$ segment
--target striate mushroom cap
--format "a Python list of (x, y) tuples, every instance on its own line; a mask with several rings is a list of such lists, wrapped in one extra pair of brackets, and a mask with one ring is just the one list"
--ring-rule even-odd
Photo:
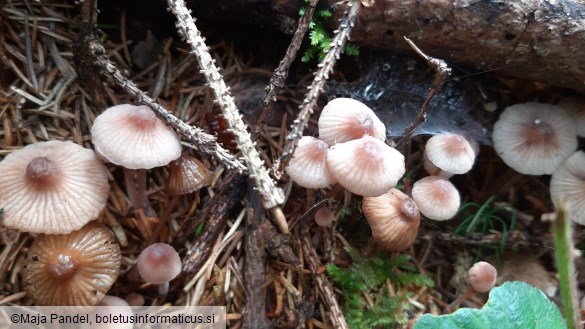
[(119, 275), (121, 259), (120, 249), (109, 229), (99, 222), (93, 222), (88, 224), (81, 229), (65, 235), (41, 235), (36, 238), (28, 252), (23, 271), (23, 288), (34, 301), (37, 306), (89, 306), (94, 305), (100, 301), (113, 284)]
[(211, 184), (213, 177), (212, 173), (202, 162), (195, 158), (184, 155), (178, 159), (170, 163), (168, 170), (169, 174), (167, 183), (166, 184), (166, 191), (171, 195), (179, 195), (191, 193)]
[(170, 245), (163, 243), (156, 243), (149, 246), (142, 251), (138, 257), (136, 265), (141, 276), (147, 282), (155, 284), (162, 284), (170, 281), (180, 274), (181, 270), (181, 260), (175, 249)]
[(577, 137), (574, 123), (562, 108), (554, 105), (530, 102), (531, 103), (517, 104), (507, 108), (500, 116), (494, 127), (492, 138), (496, 152), (508, 166), (521, 173), (531, 175), (552, 174), (562, 162), (575, 152), (577, 145)]
[(386, 127), (370, 108), (364, 104), (356, 100), (348, 98), (338, 98), (329, 102), (324, 108), (319, 118), (318, 124), (319, 130), (319, 138), (330, 145), (332, 145), (360, 138), (366, 134), (374, 137), (382, 141), (386, 140)]
[(425, 153), (429, 161), (430, 161), (437, 167), (446, 172), (454, 174), (463, 174), (469, 171), (474, 164), (476, 153), (470, 142), (462, 135), (451, 133), (443, 133), (432, 136), (427, 142), (425, 149)]
[(412, 189), (412, 196), (421, 213), (425, 216), (430, 219), (441, 221), (450, 219), (456, 215), (460, 205), (460, 196), (458, 191), (450, 181), (441, 177), (433, 176), (428, 176), (415, 182)]
[(405, 158), (401, 153), (386, 144), (380, 140), (367, 135), (359, 139), (337, 144), (330, 149), (327, 158), (327, 164), (332, 174), (339, 183), (348, 190), (353, 193), (364, 196), (379, 196), (393, 188), (405, 173)]
[(148, 107), (124, 104), (108, 108), (96, 118), (91, 129), (92, 141), (98, 154), (112, 163), (130, 169), (149, 169), (166, 165), (181, 156), (181, 145), (175, 132), (154, 114)]
[(585, 153), (582, 151), (578, 151), (568, 158), (552, 175), (550, 183), (550, 193), (554, 204), (557, 208), (561, 207), (562, 203), (566, 203), (567, 210), (570, 218), (575, 222), (585, 226)]
[(364, 197), (363, 200), (362, 210), (372, 230), (373, 239), (386, 250), (399, 252), (407, 249), (412, 245), (416, 238), (420, 222), (420, 214), (417, 206), (413, 200), (398, 189), (393, 188), (389, 192), (377, 197)]
[(65, 234), (79, 229), (88, 222), (97, 218), (100, 212), (106, 205), (110, 190), (106, 168), (93, 151), (68, 141), (49, 141), (29, 145), (8, 155), (0, 164), (0, 203), (4, 208), (2, 224), (10, 228), (26, 232), (53, 234)]
[(476, 263), (469, 269), (468, 274), (468, 278), (471, 286), (478, 292), (483, 293), (488, 292), (495, 286), (497, 277), (497, 272), (496, 268), (492, 265), (486, 262), (481, 261)]
[(568, 114), (574, 122), (576, 126), (576, 131), (578, 136), (585, 137), (585, 97), (569, 97), (561, 100), (557, 105), (567, 110)]
[(335, 183), (335, 179), (327, 166), (326, 161), (329, 148), (325, 142), (310, 136), (303, 136), (300, 140), (292, 158), (287, 166), (286, 171), (292, 180), (302, 187), (311, 188), (323, 188)]

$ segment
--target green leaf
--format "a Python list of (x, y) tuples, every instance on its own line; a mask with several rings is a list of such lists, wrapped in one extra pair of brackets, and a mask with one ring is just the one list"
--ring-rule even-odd
[(414, 329), (511, 329), (557, 329), (566, 328), (566, 325), (557, 306), (547, 298), (542, 291), (523, 282), (517, 281), (513, 282), (507, 282), (491, 291), (488, 302), (481, 310), (464, 308), (450, 315), (436, 316), (428, 314), (423, 315), (415, 325)]
[(332, 16), (332, 13), (328, 10), (322, 10), (317, 12), (318, 16), (322, 17), (323, 18), (328, 18)]

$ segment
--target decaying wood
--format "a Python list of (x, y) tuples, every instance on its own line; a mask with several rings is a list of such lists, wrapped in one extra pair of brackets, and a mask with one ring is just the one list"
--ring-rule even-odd
[[(352, 34), (352, 41), (358, 45), (407, 54), (413, 54), (403, 38), (405, 36), (412, 40), (430, 56), (441, 58), (452, 65), (473, 67), (478, 70), (500, 70), (504, 74), (543, 82), (558, 86), (585, 91), (585, 41), (585, 2), (577, 0), (513, 0), (501, 1), (453, 0), (377, 0), (374, 6), (361, 11), (355, 28)], [(273, 13), (266, 21), (278, 16), (296, 17), (299, 5), (297, 0), (274, 0), (269, 3)], [(249, 1), (249, 10), (262, 5), (255, 1)], [(333, 6), (338, 0), (323, 0), (329, 6)], [(333, 17), (339, 18), (343, 13), (338, 10)], [(337, 21), (332, 19), (331, 26), (335, 25)], [(235, 1), (223, 0), (223, 4)]]

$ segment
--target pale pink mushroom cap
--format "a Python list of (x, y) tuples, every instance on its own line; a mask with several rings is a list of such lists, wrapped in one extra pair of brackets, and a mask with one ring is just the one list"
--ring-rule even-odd
[(460, 196), (458, 191), (455, 187), (449, 180), (435, 176), (429, 176), (419, 180), (413, 184), (412, 196), (421, 213), (430, 219), (441, 221), (450, 219), (456, 215), (460, 205)]
[(454, 175), (454, 174), (447, 172), (442, 170), (430, 161), (427, 156), (426, 152), (423, 152), (423, 167), (428, 174), (434, 176), (439, 176), (443, 178), (448, 179)]
[(141, 276), (147, 282), (155, 284), (162, 284), (172, 280), (181, 273), (181, 260), (174, 248), (167, 244), (163, 243), (156, 243), (149, 246), (142, 251), (138, 257), (136, 265)]
[(530, 102), (532, 103), (517, 104), (507, 108), (500, 116), (494, 127), (492, 138), (496, 152), (508, 166), (521, 173), (532, 175), (552, 174), (562, 162), (575, 152), (577, 145), (577, 138), (575, 125), (564, 109), (554, 105)]
[(561, 100), (557, 105), (566, 109), (569, 115), (573, 120), (576, 126), (576, 131), (579, 136), (585, 137), (585, 97), (569, 97)]
[(550, 191), (553, 202), (558, 209), (564, 202), (566, 204), (568, 213), (572, 220), (582, 225), (585, 225), (585, 153), (579, 150), (570, 157), (553, 173), (550, 184)]
[(292, 158), (287, 166), (286, 171), (292, 180), (301, 186), (308, 188), (323, 188), (335, 183), (335, 179), (328, 169), (326, 162), (327, 156), (329, 149), (327, 143), (313, 137), (307, 136), (303, 136), (300, 140)]
[(326, 206), (318, 210), (315, 214), (315, 220), (317, 225), (323, 227), (329, 227), (332, 225), (334, 218), (334, 214), (330, 207)]
[(425, 153), (429, 161), (442, 170), (454, 174), (462, 174), (468, 172), (472, 167), (474, 163), (476, 154), (472, 146), (464, 136), (452, 133), (444, 133), (432, 136), (427, 142), (425, 149)]
[(110, 190), (106, 168), (92, 150), (68, 141), (49, 141), (29, 145), (8, 155), (0, 164), (0, 204), (5, 210), (2, 222), (7, 227), (27, 232), (53, 234), (65, 234), (79, 229), (90, 221), (96, 219), (106, 204)]
[(363, 196), (379, 196), (387, 192), (397, 184), (405, 172), (405, 157), (399, 152), (378, 139), (367, 135), (359, 139), (337, 144), (330, 149), (327, 158), (327, 163), (332, 174), (341, 185), (351, 192)]
[(469, 269), (468, 274), (469, 283), (475, 291), (483, 293), (488, 292), (495, 286), (497, 278), (497, 272), (496, 268), (492, 265), (486, 262), (481, 261), (476, 263)]
[(124, 104), (110, 107), (97, 117), (91, 130), (92, 141), (98, 154), (114, 164), (130, 169), (149, 169), (165, 165), (181, 156), (181, 145), (175, 132), (154, 114), (148, 107)]
[(324, 108), (321, 114), (318, 122), (319, 132), (319, 138), (330, 145), (360, 138), (366, 134), (374, 137), (382, 141), (386, 140), (386, 127), (370, 108), (359, 101), (348, 98), (338, 98), (329, 102)]

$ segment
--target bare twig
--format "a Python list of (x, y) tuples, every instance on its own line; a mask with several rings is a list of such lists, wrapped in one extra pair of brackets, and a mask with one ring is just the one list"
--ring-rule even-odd
[(263, 127), (267, 117), (276, 101), (276, 97), (281, 91), (285, 84), (289, 69), (291, 64), (295, 59), (304, 37), (308, 29), (309, 23), (312, 19), (315, 8), (319, 0), (311, 0), (307, 6), (303, 16), (300, 19), (296, 30), (283, 58), (274, 72), (266, 89), (267, 91), (263, 101), (259, 116), (255, 123), (251, 138), (254, 142), (256, 140)]
[(426, 120), (426, 111), (430, 102), (434, 96), (441, 88), (445, 81), (447, 81), (451, 74), (451, 70), (448, 66), (445, 61), (428, 56), (417, 47), (411, 40), (404, 36), (405, 41), (413, 48), (413, 50), (421, 57), (435, 70), (436, 74), (428, 94), (415, 119), (405, 130), (402, 135), (403, 136), (396, 146), (398, 147), (409, 141), (415, 129)]
[[(200, 67), (214, 93), (216, 100), (219, 105), (226, 120), (234, 136), (250, 174), (250, 177), (254, 179), (257, 188), (261, 196), (263, 204), (266, 209), (276, 208), (283, 203), (285, 199), (283, 191), (277, 187), (268, 174), (263, 162), (260, 158), (259, 154), (251, 140), (251, 137), (241, 117), (227, 86), (217, 68), (200, 33), (183, 0), (168, 0), (170, 9), (177, 19), (177, 28), (180, 34), (191, 46), (191, 50), (196, 57)], [(285, 220), (284, 223), (279, 223), (279, 227), (285, 228), (288, 233), (288, 228)]]
[(357, 18), (361, 5), (360, 1), (354, 0), (349, 0), (343, 17), (338, 28), (334, 33), (329, 49), (323, 61), (319, 64), (319, 68), (304, 100), (300, 107), (300, 111), (296, 119), (291, 127), (291, 131), (286, 138), (286, 143), (285, 148), (281, 156), (276, 160), (272, 169), (275, 177), (279, 179), (283, 171), (295, 150), (299, 140), (302, 136), (303, 131), (306, 127), (321, 92), (331, 73), (336, 62), (342, 52)]
[(322, 273), (317, 272), (321, 266), (319, 259), (315, 251), (311, 246), (311, 241), (308, 232), (304, 232), (301, 235), (302, 239), (301, 243), (306, 260), (316, 282), (317, 287), (321, 296), (329, 308), (329, 317), (333, 324), (334, 328), (350, 329), (346, 321), (331, 287), (326, 275)]

